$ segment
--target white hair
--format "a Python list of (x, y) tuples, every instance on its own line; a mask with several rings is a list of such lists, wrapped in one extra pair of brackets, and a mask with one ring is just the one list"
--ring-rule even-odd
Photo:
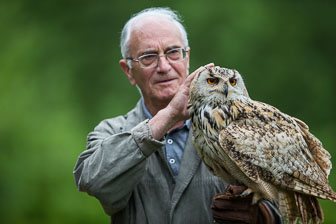
[(177, 26), (181, 33), (182, 40), (184, 45), (184, 47), (188, 47), (188, 42), (186, 30), (182, 24), (182, 20), (178, 13), (174, 11), (169, 8), (157, 7), (153, 7), (155, 8), (148, 8), (138, 13), (133, 15), (127, 22), (122, 29), (120, 43), (122, 57), (125, 58), (129, 57), (129, 41), (131, 32), (134, 24), (141, 19), (145, 17), (152, 16), (156, 16), (161, 18), (165, 18), (172, 22)]

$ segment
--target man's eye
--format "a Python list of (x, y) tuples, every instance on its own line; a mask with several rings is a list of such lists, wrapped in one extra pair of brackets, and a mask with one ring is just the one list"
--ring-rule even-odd
[(166, 54), (169, 59), (174, 60), (178, 60), (182, 58), (182, 51), (179, 47), (178, 49), (173, 49), (167, 52)]
[(178, 54), (179, 53), (179, 49), (173, 49), (169, 51), (166, 53), (170, 55)]
[(213, 85), (218, 83), (219, 79), (217, 78), (208, 78), (207, 80), (208, 84)]
[(154, 54), (147, 54), (149, 55), (144, 55), (140, 57), (139, 58), (139, 59), (142, 63), (146, 65), (149, 64), (153, 63), (157, 58), (158, 55)]

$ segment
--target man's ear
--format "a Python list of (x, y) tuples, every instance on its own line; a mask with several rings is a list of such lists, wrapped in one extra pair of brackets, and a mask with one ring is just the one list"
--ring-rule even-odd
[(124, 73), (127, 77), (129, 81), (131, 84), (131, 85), (135, 86), (136, 84), (136, 82), (132, 75), (132, 72), (128, 64), (127, 65), (127, 60), (125, 59), (121, 59), (119, 62), (120, 65)]
[(186, 74), (189, 75), (189, 65), (190, 59), (189, 61), (190, 57), (190, 49), (188, 46), (187, 50), (186, 54), (187, 54), (186, 58), (184, 59), (184, 63), (187, 63), (185, 64), (186, 66)]

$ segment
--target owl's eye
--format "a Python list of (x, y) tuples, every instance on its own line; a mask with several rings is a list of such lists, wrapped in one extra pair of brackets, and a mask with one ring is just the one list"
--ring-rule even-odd
[(208, 78), (207, 80), (208, 84), (213, 85), (218, 83), (219, 79), (217, 78), (215, 78), (211, 77), (213, 78)]
[(237, 80), (233, 78), (229, 79), (230, 84), (233, 86), (235, 86), (237, 84)]

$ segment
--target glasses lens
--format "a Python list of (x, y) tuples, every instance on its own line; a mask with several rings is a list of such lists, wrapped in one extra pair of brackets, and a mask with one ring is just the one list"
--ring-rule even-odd
[(173, 62), (177, 62), (183, 60), (186, 56), (186, 51), (184, 49), (180, 48), (176, 48), (171, 50), (166, 53), (168, 59)]
[[(169, 50), (165, 53), (166, 59), (173, 63), (181, 61), (186, 58), (186, 50), (182, 48), (177, 48)], [(149, 68), (156, 67), (158, 64), (158, 58), (161, 57), (157, 54), (147, 54), (139, 57), (138, 60), (140, 62), (140, 66), (143, 68)]]
[(158, 55), (156, 54), (149, 54), (141, 56), (137, 59), (139, 59), (139, 61), (143, 67), (149, 67), (156, 66)]

